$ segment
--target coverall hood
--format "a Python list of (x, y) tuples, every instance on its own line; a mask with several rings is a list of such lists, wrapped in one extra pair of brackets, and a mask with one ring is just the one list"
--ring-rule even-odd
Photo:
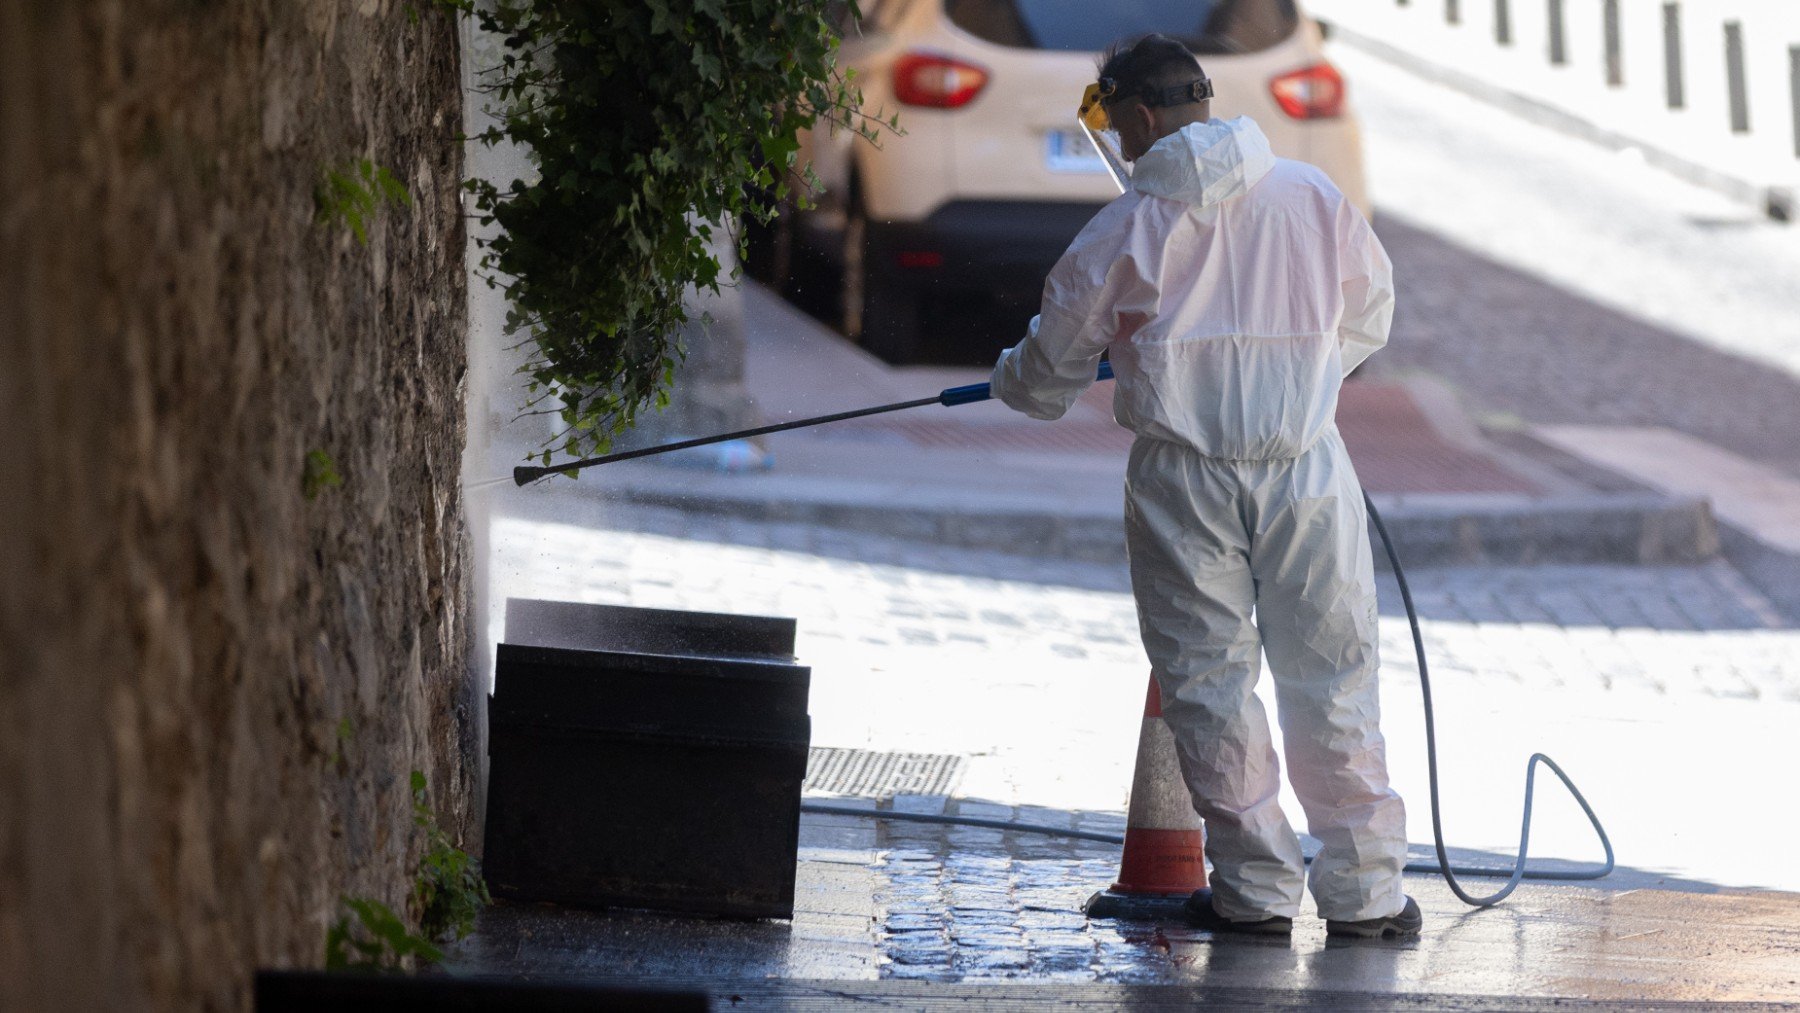
[(1276, 161), (1266, 136), (1252, 119), (1243, 116), (1190, 124), (1156, 142), (1135, 164), (1131, 186), (1139, 192), (1205, 207), (1242, 195), (1271, 171)]
[(1095, 214), (1047, 277), (1040, 309), (1016, 355), (1004, 356), (991, 380), (994, 397), (1040, 418), (1058, 418), (1089, 383), (1100, 355), (1108, 350), (1116, 374), (1114, 416), (1139, 436), (1185, 444), (1204, 457), (1236, 461), (1298, 458), (1333, 424), (1340, 378), (1386, 341), (1393, 307), (1391, 264), (1365, 219), (1319, 168), (1275, 155), (1255, 122), (1243, 117), (1191, 124), (1159, 140), (1137, 160), (1131, 189)]

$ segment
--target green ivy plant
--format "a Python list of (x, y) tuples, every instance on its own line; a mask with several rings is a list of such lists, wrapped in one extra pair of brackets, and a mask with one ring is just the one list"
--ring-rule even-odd
[(344, 912), (326, 929), (326, 969), (376, 972), (405, 970), (409, 964), (430, 964), (442, 960), (443, 954), (436, 944), (446, 939), (461, 939), (473, 930), (477, 914), (492, 901), (476, 860), (453, 844), (437, 823), (428, 801), (426, 778), (420, 771), (411, 771), (414, 823), (424, 834), (424, 847), (410, 900), (419, 912), (418, 931), (412, 931), (406, 920), (382, 902), (368, 898), (340, 897)]
[(337, 470), (334, 459), (325, 451), (315, 449), (307, 453), (304, 459), (301, 480), (301, 489), (304, 500), (312, 501), (325, 489), (343, 485), (343, 478)]
[(796, 167), (799, 132), (824, 121), (875, 139), (878, 125), (860, 112), (861, 95), (837, 63), (832, 0), (466, 0), (439, 0), (464, 12), (504, 43), (499, 64), (477, 73), (502, 122), (475, 137), (487, 143), (516, 142), (529, 151), (537, 178), (502, 184), (479, 179), (467, 181), (480, 222), (501, 227), (483, 246), (481, 270), (488, 286), (504, 288), (512, 304), (507, 327), (527, 335), (534, 353), (524, 366), (532, 412), (558, 412), (567, 429), (561, 443), (541, 451), (546, 466), (558, 450), (572, 456), (604, 452), (649, 403), (662, 408), (678, 361), (685, 289), (718, 290), (723, 268), (706, 246), (716, 231), (746, 215), (766, 223), (798, 183), (815, 189), (817, 178)]
[(318, 220), (323, 224), (341, 223), (348, 226), (360, 245), (366, 245), (368, 238), (368, 223), (382, 206), (412, 206), (412, 196), (406, 187), (387, 168), (363, 158), (341, 169), (328, 169), (324, 179), (314, 193)]
[(326, 947), (326, 970), (394, 971), (406, 969), (409, 959), (434, 964), (444, 956), (431, 941), (411, 932), (403, 919), (383, 903), (370, 899), (345, 896), (339, 899), (349, 913), (340, 916), (327, 930)]
[(465, 852), (455, 847), (436, 822), (435, 816), (427, 801), (426, 780), (422, 773), (413, 770), (411, 777), (415, 824), (425, 833), (425, 848), (415, 880), (413, 900), (420, 913), (420, 932), (425, 938), (435, 940), (449, 935), (459, 939), (473, 930), (477, 914), (493, 900), (479, 871), (478, 862)]

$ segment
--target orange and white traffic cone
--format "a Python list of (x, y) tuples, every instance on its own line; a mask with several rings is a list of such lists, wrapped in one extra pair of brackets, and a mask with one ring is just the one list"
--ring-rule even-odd
[(1194, 891), (1207, 885), (1203, 854), (1203, 829), (1179, 769), (1174, 738), (1162, 716), (1159, 687), (1151, 677), (1139, 741), (1119, 878), (1111, 888), (1091, 896), (1084, 908), (1089, 917), (1162, 920), (1181, 917), (1183, 903)]

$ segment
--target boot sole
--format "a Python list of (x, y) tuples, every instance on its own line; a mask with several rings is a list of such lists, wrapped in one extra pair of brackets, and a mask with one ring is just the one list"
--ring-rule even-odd
[(1268, 937), (1292, 938), (1292, 919), (1272, 918), (1255, 922), (1233, 922), (1218, 915), (1211, 909), (1209, 900), (1197, 904), (1196, 900), (1204, 893), (1210, 898), (1210, 890), (1200, 890), (1184, 904), (1184, 912), (1188, 926), (1214, 933)]
[(1289, 939), (1292, 935), (1292, 926), (1253, 927), (1236, 927), (1212, 929), (1205, 926), (1196, 926), (1210, 930), (1227, 934), (1251, 936), (1266, 938), (1274, 938)]
[(1264, 937), (1292, 938), (1292, 921), (1270, 922), (1233, 922), (1221, 918), (1209, 911), (1205, 914), (1197, 914), (1191, 906), (1184, 911), (1189, 926), (1213, 933)]
[(1357, 921), (1339, 921), (1327, 920), (1327, 937), (1370, 939), (1403, 939), (1417, 937), (1421, 933), (1423, 922), (1422, 914), (1414, 898), (1406, 897), (1402, 911), (1394, 916)]
[(1327, 937), (1370, 939), (1393, 939), (1414, 938), (1420, 935), (1423, 925), (1405, 926), (1390, 924), (1366, 927), (1341, 925), (1327, 923)]

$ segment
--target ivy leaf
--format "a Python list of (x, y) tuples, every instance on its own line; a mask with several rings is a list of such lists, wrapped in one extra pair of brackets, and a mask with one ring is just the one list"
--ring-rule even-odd
[(693, 54), (693, 61), (703, 79), (712, 82), (720, 82), (722, 75), (722, 67), (717, 57), (710, 53), (700, 49), (696, 49)]
[(667, 0), (645, 0), (644, 6), (648, 9), (651, 15), (650, 34), (655, 35), (677, 33), (683, 21), (673, 13)]
[(774, 135), (761, 138), (761, 149), (765, 160), (769, 165), (785, 166), (789, 164), (792, 155), (797, 152), (799, 145), (798, 138), (791, 135)]

